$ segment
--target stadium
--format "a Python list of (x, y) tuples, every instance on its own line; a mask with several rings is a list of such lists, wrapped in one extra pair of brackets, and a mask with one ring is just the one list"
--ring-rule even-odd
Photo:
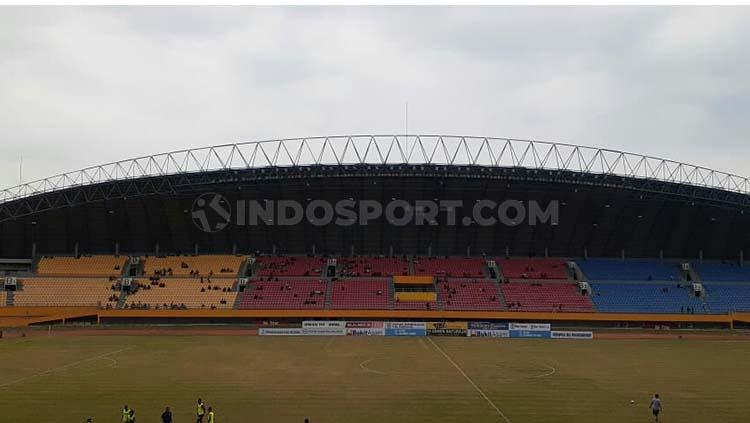
[[(310, 422), (547, 422), (642, 421), (652, 392), (662, 393), (671, 420), (739, 422), (746, 418), (747, 330), (750, 325), (750, 269), (743, 254), (750, 249), (750, 179), (699, 166), (633, 153), (542, 141), (447, 135), (354, 135), (256, 141), (172, 152), (115, 162), (55, 176), (0, 191), (0, 395), (0, 407), (14, 421), (53, 420), (57, 401), (64, 401), (73, 421), (115, 421), (123, 403), (132, 405), (141, 420), (155, 419), (168, 404), (181, 422), (193, 418), (195, 398), (204, 398), (224, 421)], [(28, 394), (49, 400), (30, 409), (22, 404)]]

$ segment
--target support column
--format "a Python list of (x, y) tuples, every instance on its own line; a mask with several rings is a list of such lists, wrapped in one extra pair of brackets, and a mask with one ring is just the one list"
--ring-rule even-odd
[(74, 256), (77, 257), (79, 256), (79, 246), (78, 242), (75, 242), (74, 245)]
[(194, 255), (198, 255), (199, 249), (199, 245), (200, 244), (196, 243), (194, 245)]
[(156, 243), (155, 246), (155, 256), (157, 256), (158, 258), (160, 251), (160, 247), (159, 243)]
[(506, 259), (510, 257), (510, 253), (509, 248), (507, 245), (505, 248), (505, 257)]
[(588, 259), (588, 252), (586, 247), (585, 246), (583, 251), (584, 259)]
[(237, 247), (236, 243), (233, 243), (232, 248), (232, 254), (235, 255), (237, 254)]
[(314, 244), (312, 244), (311, 251), (313, 256), (315, 256), (316, 252), (316, 245)]
[(37, 245), (36, 242), (34, 242), (32, 244), (31, 253), (32, 261), (36, 256)]
[(742, 267), (744, 267), (744, 250), (740, 250), (739, 255), (739, 265)]
[(118, 257), (119, 257), (120, 253), (119, 255), (119, 243), (117, 240), (115, 243), (115, 256)]
[(660, 264), (664, 264), (663, 263), (664, 258), (663, 249), (660, 249), (659, 252), (659, 256)]
[(549, 258), (549, 251), (548, 247), (545, 247), (544, 252), (544, 256), (545, 258)]
[(621, 260), (624, 261), (625, 259), (626, 253), (625, 255), (625, 250), (623, 247), (621, 250)]
[(702, 264), (703, 264), (703, 251), (701, 248), (699, 251), (699, 263)]

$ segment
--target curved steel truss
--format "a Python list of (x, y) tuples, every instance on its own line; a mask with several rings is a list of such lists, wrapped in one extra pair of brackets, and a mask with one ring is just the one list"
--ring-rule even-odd
[(27, 183), (0, 191), (0, 204), (40, 194), (112, 181), (222, 170), (321, 165), (392, 164), (423, 164), (550, 169), (647, 179), (717, 189), (750, 195), (750, 180), (744, 177), (689, 164), (634, 153), (551, 142), (500, 138), (436, 135), (351, 135), (256, 141), (177, 151), (119, 161), (62, 174)]

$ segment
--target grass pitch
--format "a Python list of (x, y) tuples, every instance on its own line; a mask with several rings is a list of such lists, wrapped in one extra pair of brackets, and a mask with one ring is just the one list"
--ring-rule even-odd
[(0, 340), (0, 422), (82, 422), (91, 415), (95, 422), (119, 422), (119, 410), (124, 403), (136, 409), (138, 423), (157, 422), (164, 407), (171, 406), (177, 423), (193, 422), (195, 401), (199, 396), (216, 410), (218, 422), (300, 423), (307, 417), (313, 423), (458, 422), (652, 422), (647, 406), (653, 392), (661, 393), (664, 405), (663, 422), (746, 422), (750, 413), (750, 343), (743, 341), (661, 340), (606, 340), (584, 341), (453, 338), (314, 338), (282, 338), (231, 336), (51, 336)]

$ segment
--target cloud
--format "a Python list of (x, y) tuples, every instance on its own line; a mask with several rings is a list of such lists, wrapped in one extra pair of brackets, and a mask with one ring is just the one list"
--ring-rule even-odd
[(404, 103), (409, 102), (409, 132), (470, 134), (554, 140), (640, 152), (698, 164), (749, 176), (750, 89), (745, 76), (750, 74), (749, 9), (739, 8), (456, 8), (278, 8), (4, 8), (0, 26), (0, 186), (17, 185), (19, 156), (23, 155), (25, 181), (101, 163), (172, 150), (246, 140), (327, 134), (404, 132)]

